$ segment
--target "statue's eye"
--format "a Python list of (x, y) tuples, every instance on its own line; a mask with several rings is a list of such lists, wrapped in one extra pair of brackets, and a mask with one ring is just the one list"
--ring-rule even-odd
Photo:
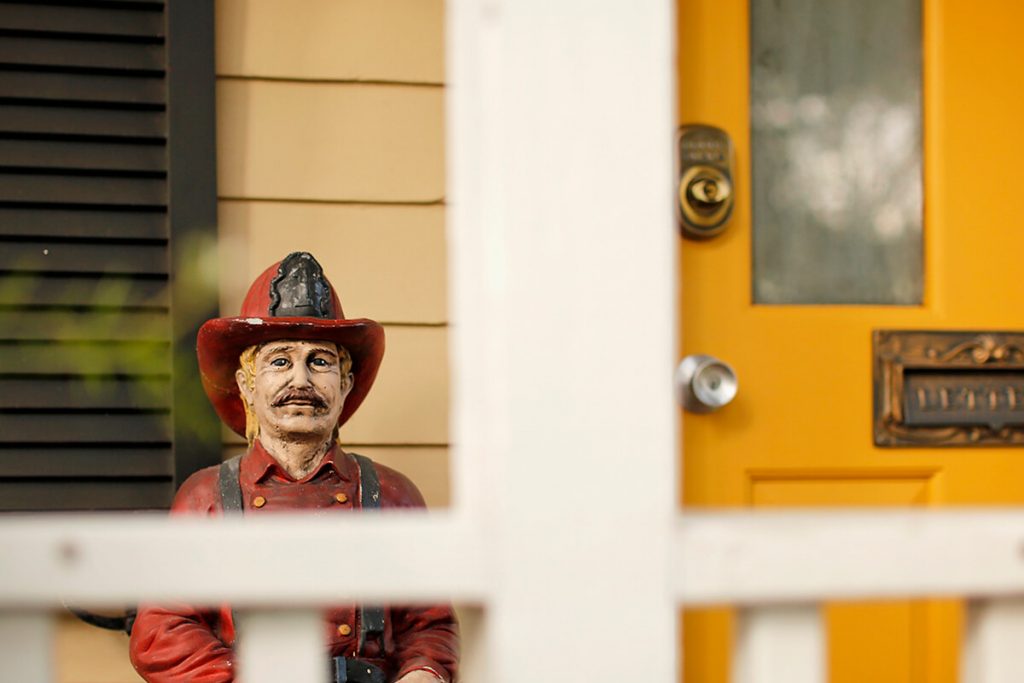
[(276, 358), (270, 361), (270, 365), (276, 367), (283, 367), (287, 366), (288, 362), (287, 358), (280, 357), (282, 358)]
[(309, 362), (312, 366), (320, 368), (324, 368), (330, 366), (327, 360), (321, 357), (315, 357)]

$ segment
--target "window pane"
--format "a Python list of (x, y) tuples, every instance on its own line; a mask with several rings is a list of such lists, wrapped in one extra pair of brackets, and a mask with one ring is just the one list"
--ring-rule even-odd
[(922, 300), (921, 95), (921, 12), (919, 0), (828, 0), (751, 0), (751, 88), (754, 302), (768, 304), (920, 304)]

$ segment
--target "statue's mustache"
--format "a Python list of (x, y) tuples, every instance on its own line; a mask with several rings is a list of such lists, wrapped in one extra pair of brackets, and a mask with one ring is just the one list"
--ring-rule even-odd
[(307, 387), (305, 388), (293, 388), (286, 391), (276, 398), (272, 404), (276, 408), (290, 403), (307, 404), (311, 405), (316, 408), (327, 408), (327, 402), (323, 397), (312, 388)]

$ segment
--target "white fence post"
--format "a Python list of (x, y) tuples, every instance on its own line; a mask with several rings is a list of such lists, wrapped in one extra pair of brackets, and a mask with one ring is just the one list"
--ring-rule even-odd
[(827, 667), (824, 625), (819, 605), (802, 606), (768, 606), (740, 610), (737, 638), (733, 655), (733, 683), (822, 683), (826, 681)]
[(1024, 598), (995, 600), (981, 600), (970, 602), (962, 658), (961, 683), (1019, 683), (1024, 680)]
[(0, 612), (0, 681), (23, 683), (50, 683), (54, 680), (53, 661), (53, 646), (54, 632), (52, 615), (46, 612)]
[(676, 679), (676, 610), (668, 568), (676, 506), (677, 415), (672, 378), (676, 356), (675, 292), (678, 239), (672, 217), (672, 134), (675, 127), (672, 0), (593, 3), (589, 0), (452, 0), (448, 5), (449, 244), (452, 281), (453, 433), (459, 472), (467, 473), (464, 458), (479, 458), (481, 481), (459, 476), (457, 505), (476, 500), (494, 583), (486, 617), (489, 658), (485, 683), (621, 682), (669, 683)]
[(238, 611), (239, 647), (238, 665), (243, 679), (247, 683), (323, 683), (327, 678), (328, 667), (324, 637), (324, 619), (321, 610), (274, 610), (267, 609)]

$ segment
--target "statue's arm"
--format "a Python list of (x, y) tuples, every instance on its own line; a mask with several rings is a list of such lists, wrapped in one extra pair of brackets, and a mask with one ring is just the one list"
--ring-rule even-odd
[[(215, 610), (198, 608), (185, 604), (141, 605), (133, 627), (129, 646), (131, 659), (138, 673), (149, 683), (228, 683), (234, 680), (233, 655), (231, 648), (220, 639), (217, 628), (219, 616)], [(209, 468), (193, 474), (180, 488), (171, 507), (171, 514), (217, 514), (219, 510), (216, 468)]]
[(457, 672), (459, 653), (458, 625), (451, 607), (446, 604), (427, 607), (402, 609), (392, 609), (395, 656), (399, 681), (417, 671), (428, 673), (446, 683), (453, 681)]
[(215, 634), (213, 626), (214, 612), (195, 609), (186, 605), (142, 606), (133, 627), (130, 642), (131, 660), (138, 673), (149, 683), (229, 683), (234, 680), (233, 653)]

